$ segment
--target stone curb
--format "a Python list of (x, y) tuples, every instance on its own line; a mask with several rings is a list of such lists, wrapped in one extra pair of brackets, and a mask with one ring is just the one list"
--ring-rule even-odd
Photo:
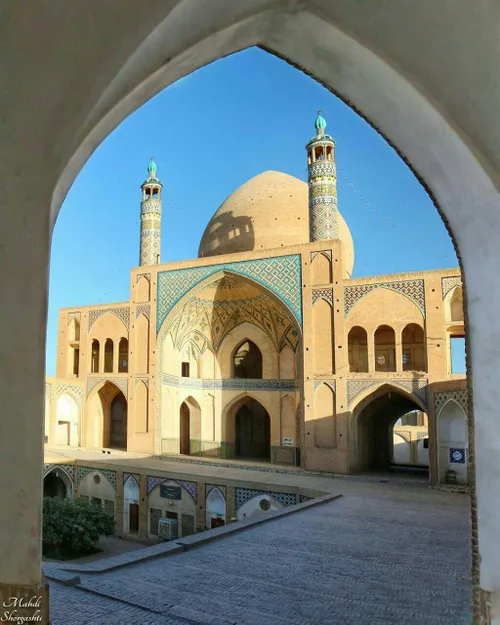
[(319, 505), (334, 501), (343, 495), (326, 494), (325, 496), (317, 498), (285, 508), (278, 510), (257, 518), (244, 521), (231, 523), (220, 527), (191, 535), (173, 542), (163, 543), (105, 559), (99, 563), (83, 565), (64, 565), (58, 566), (53, 563), (43, 568), (47, 578), (68, 585), (75, 585), (74, 581), (77, 577), (76, 573), (97, 574), (103, 573), (138, 563), (183, 552), (196, 547), (261, 524), (270, 521)]

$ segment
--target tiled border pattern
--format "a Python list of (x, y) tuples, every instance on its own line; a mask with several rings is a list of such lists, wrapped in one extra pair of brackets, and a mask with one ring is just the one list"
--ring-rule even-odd
[(227, 271), (249, 278), (267, 288), (286, 304), (302, 327), (302, 299), (300, 254), (255, 260), (159, 272), (158, 277), (157, 310), (157, 333), (168, 314), (186, 293), (202, 281), (212, 275), (220, 272)]
[(325, 384), (330, 387), (335, 394), (336, 390), (336, 380), (334, 379), (320, 379), (316, 378), (313, 382), (313, 387), (315, 392), (322, 384)]
[(442, 289), (442, 294), (443, 300), (447, 294), (451, 289), (457, 285), (462, 287), (462, 280), (461, 276), (450, 276), (448, 277), (443, 277), (441, 281)]
[(416, 304), (420, 311), (425, 317), (425, 291), (423, 278), (414, 280), (398, 281), (383, 283), (355, 285), (344, 287), (344, 309), (346, 318), (353, 307), (360, 299), (369, 293), (379, 288), (386, 288), (403, 294)]
[(294, 380), (250, 379), (216, 379), (184, 378), (175, 376), (168, 374), (162, 374), (162, 384), (176, 388), (182, 388), (198, 390), (226, 390), (261, 391), (296, 391), (298, 388), (298, 381)]
[(52, 464), (44, 464), (44, 478), (51, 470), (61, 470), (68, 476), (73, 486), (75, 482), (74, 472), (75, 474), (75, 469), (74, 465)]
[(197, 483), (195, 482), (175, 479), (169, 477), (147, 476), (147, 494), (148, 496), (155, 487), (162, 483), (171, 481), (178, 484), (187, 491), (192, 498), (196, 505), (197, 491)]
[(136, 311), (135, 316), (136, 320), (141, 314), (144, 314), (149, 321), (150, 319), (150, 305), (148, 304), (141, 304), (136, 307)]
[(333, 308), (333, 301), (334, 297), (332, 288), (312, 288), (312, 306), (314, 306), (320, 298), (328, 302)]
[(89, 312), (88, 324), (88, 328), (89, 332), (94, 323), (103, 315), (108, 312), (113, 314), (119, 318), (125, 325), (128, 331), (129, 330), (130, 318), (130, 307), (122, 307), (120, 308), (94, 309)]
[(363, 379), (347, 380), (347, 399), (349, 404), (362, 392), (368, 388), (389, 385), (397, 388), (398, 387), (409, 393), (414, 395), (425, 405), (427, 405), (428, 396), (427, 398), (428, 379), (402, 379), (398, 378), (388, 379), (373, 378), (369, 379)]
[(102, 469), (93, 467), (79, 466), (77, 468), (77, 484), (79, 485), (82, 480), (88, 475), (95, 472), (106, 477), (116, 491), (116, 471), (107, 469)]
[(285, 507), (296, 505), (297, 501), (297, 496), (293, 493), (285, 493), (272, 491), (268, 491), (244, 488), (235, 488), (235, 509), (237, 510), (247, 501), (259, 495), (272, 497), (279, 502)]
[(434, 403), (435, 413), (437, 417), (441, 410), (448, 401), (449, 400), (453, 400), (462, 407), (466, 415), (469, 413), (468, 408), (468, 392), (466, 388), (451, 391), (435, 392), (434, 395)]

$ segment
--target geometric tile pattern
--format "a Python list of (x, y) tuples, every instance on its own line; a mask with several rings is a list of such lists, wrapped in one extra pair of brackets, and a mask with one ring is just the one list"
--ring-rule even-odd
[(160, 484), (164, 482), (172, 481), (178, 484), (187, 491), (196, 504), (197, 490), (197, 483), (195, 482), (175, 479), (169, 477), (147, 476), (147, 494), (149, 495), (154, 488)]
[(309, 215), (310, 241), (330, 240), (338, 238), (338, 214), (336, 180), (336, 170), (334, 160), (325, 160), (312, 163), (308, 166), (309, 204)]
[(333, 307), (333, 289), (329, 288), (323, 288), (319, 289), (312, 289), (312, 305), (314, 306), (319, 299), (323, 299), (328, 302)]
[(205, 484), (205, 499), (207, 499), (211, 491), (215, 489), (219, 490), (226, 501), (227, 497), (227, 487), (223, 485), (218, 485), (208, 484), (209, 483)]
[(149, 321), (150, 317), (150, 305), (148, 304), (141, 304), (143, 305), (138, 305), (136, 308), (136, 319), (142, 314), (144, 314)]
[(146, 199), (141, 204), (141, 231), (140, 242), (139, 265), (144, 266), (154, 265), (158, 263), (158, 257), (160, 252), (161, 230), (161, 219), (162, 205), (160, 200), (156, 199)]
[(99, 469), (94, 467), (78, 466), (77, 469), (77, 484), (79, 484), (85, 477), (91, 473), (96, 472), (106, 477), (116, 491), (116, 471), (105, 469)]
[(389, 379), (372, 378), (370, 379), (356, 379), (347, 381), (347, 396), (349, 404), (363, 391), (373, 386), (382, 386), (386, 384), (394, 387), (398, 387), (415, 396), (426, 406), (427, 402), (428, 379), (401, 379), (397, 378)]
[(317, 389), (321, 384), (325, 384), (330, 387), (333, 392), (336, 392), (336, 380), (334, 379), (328, 380), (330, 379), (314, 379), (313, 383), (314, 389), (315, 392)]
[(462, 407), (466, 415), (468, 414), (468, 393), (467, 389), (461, 389), (452, 391), (436, 392), (434, 394), (434, 403), (435, 415), (438, 416), (442, 407), (447, 403), (450, 399), (455, 401), (456, 403)]
[(129, 396), (128, 395), (128, 378), (122, 378), (102, 377), (98, 378), (87, 378), (87, 396), (99, 383), (109, 381), (117, 387), (122, 391), (125, 397)]
[(123, 475), (123, 482), (124, 486), (126, 482), (130, 477), (133, 481), (135, 481), (138, 487), (140, 486), (140, 476), (139, 474), (129, 473), (124, 472)]
[(442, 283), (442, 297), (444, 298), (449, 291), (454, 287), (458, 285), (462, 287), (462, 279), (460, 275), (459, 276), (455, 276), (443, 277), (441, 281)]
[(71, 395), (81, 404), (83, 397), (83, 389), (81, 386), (65, 385), (59, 385), (59, 383), (56, 387), (56, 393), (55, 395), (57, 399), (62, 395), (67, 394)]
[(296, 505), (297, 501), (297, 498), (295, 494), (260, 490), (244, 488), (235, 488), (235, 508), (236, 510), (248, 500), (260, 495), (264, 496), (266, 495), (272, 497), (279, 502), (285, 507)]
[(231, 390), (264, 391), (296, 391), (298, 387), (298, 381), (291, 379), (241, 379), (237, 378), (231, 379), (217, 379), (185, 378), (179, 377), (168, 374), (162, 374), (162, 384), (172, 387), (199, 390)]
[(128, 331), (130, 320), (130, 307), (124, 307), (120, 308), (110, 308), (104, 309), (90, 310), (89, 314), (88, 325), (89, 332), (92, 326), (100, 317), (106, 313), (111, 313), (118, 317), (125, 325)]
[(346, 286), (344, 288), (344, 302), (345, 316), (347, 317), (354, 304), (364, 296), (376, 289), (381, 288), (386, 288), (403, 294), (416, 304), (420, 311), (425, 317), (425, 301), (424, 280), (419, 279), (408, 280), (383, 283)]
[(158, 276), (157, 309), (157, 331), (158, 331), (169, 312), (182, 297), (191, 289), (203, 280), (215, 273), (226, 271), (242, 275), (260, 284), (272, 292), (290, 308), (300, 325), (302, 325), (301, 280), (301, 272), (300, 255), (294, 255), (257, 260), (229, 263), (200, 267), (160, 272)]
[(51, 387), (52, 385), (48, 383), (46, 383), (45, 386), (45, 396), (47, 400), (50, 400), (51, 396)]

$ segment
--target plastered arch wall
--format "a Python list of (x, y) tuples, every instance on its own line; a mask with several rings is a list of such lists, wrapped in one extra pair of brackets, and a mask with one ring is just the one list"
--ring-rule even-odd
[(79, 405), (73, 396), (67, 393), (58, 397), (56, 401), (56, 443), (59, 445), (68, 445), (74, 447), (79, 446), (79, 422), (80, 412)]
[(297, 375), (296, 368), (296, 361), (295, 354), (289, 345), (285, 345), (281, 350), (279, 354), (279, 359), (280, 379), (295, 379)]
[[(90, 328), (87, 342), (90, 348), (94, 339), (99, 341), (99, 372), (104, 372), (105, 354), (105, 348), (106, 340), (110, 339), (113, 343), (113, 357), (112, 372), (118, 372), (119, 343), (121, 338), (126, 338), (128, 341), (129, 335), (128, 331), (122, 320), (116, 315), (110, 312), (106, 312), (95, 321)], [(90, 349), (87, 360), (87, 371), (91, 373), (91, 362), (92, 356)]]
[(332, 272), (331, 259), (324, 254), (318, 253), (314, 258), (312, 262), (312, 267), (313, 285), (321, 285), (330, 284), (332, 281)]
[(235, 441), (235, 416), (238, 411), (249, 399), (253, 399), (262, 405), (268, 413), (270, 420), (271, 445), (280, 445), (280, 435), (279, 418), (280, 412), (279, 398), (276, 393), (250, 393), (246, 391), (242, 393), (234, 392), (227, 397), (222, 410), (221, 426), (222, 440), (230, 443)]
[(212, 488), (209, 493), (206, 499), (206, 524), (207, 528), (211, 528), (212, 519), (220, 519), (226, 522), (226, 501), (221, 491), (217, 488)]
[(395, 431), (393, 434), (393, 457), (392, 459), (394, 464), (407, 465), (411, 465), (411, 443), (405, 437)]
[(438, 443), (438, 469), (440, 482), (446, 482), (446, 474), (449, 469), (456, 472), (457, 483), (468, 484), (468, 444), (467, 417), (461, 406), (451, 398), (442, 408), (438, 415), (437, 421)]
[(139, 485), (133, 476), (128, 476), (123, 487), (123, 532), (126, 534), (130, 532), (130, 504), (139, 505), (140, 501), (140, 490)]
[(231, 378), (232, 372), (232, 359), (235, 349), (246, 339), (253, 341), (261, 351), (263, 360), (263, 379), (277, 379), (279, 375), (278, 355), (276, 349), (267, 334), (260, 328), (255, 325), (248, 322), (244, 322), (236, 327), (228, 333), (222, 342), (217, 354), (217, 359), (218, 371), (223, 379)]
[(456, 322), (463, 323), (464, 319), (463, 300), (463, 288), (460, 286), (456, 286), (447, 293), (444, 300), (445, 318), (446, 322)]
[(51, 474), (56, 474), (64, 483), (66, 487), (66, 498), (71, 499), (73, 498), (74, 489), (73, 478), (67, 472), (67, 471), (60, 466), (56, 466), (58, 467), (54, 467), (45, 473), (44, 479)]
[[(194, 500), (185, 488), (181, 486), (181, 500), (172, 500), (161, 497), (160, 483), (148, 495), (148, 531), (150, 538), (156, 534), (152, 531), (152, 514), (151, 510), (157, 510), (161, 511), (161, 516), (164, 517), (166, 512), (176, 513), (178, 516), (178, 536), (182, 538), (183, 532), (183, 528), (182, 515), (186, 516), (196, 518), (196, 506)], [(178, 482), (171, 480), (166, 480), (161, 483), (168, 486), (179, 486)]]
[(135, 301), (139, 303), (146, 302), (150, 300), (150, 281), (144, 276), (140, 276), (137, 281), (135, 292)]
[[(97, 470), (86, 475), (79, 483), (77, 488), (79, 497), (83, 497), (96, 498), (101, 500), (101, 505), (106, 509), (106, 502), (113, 502), (113, 509), (116, 496), (115, 489), (104, 474), (103, 474)], [(101, 479), (99, 483), (95, 483), (94, 477), (97, 476)], [(107, 508), (109, 511), (109, 503)]]
[[(257, 495), (240, 506), (236, 512), (236, 517), (237, 521), (241, 521), (266, 515), (272, 512), (282, 509), (283, 505), (272, 497), (272, 496), (264, 494)], [(263, 500), (269, 502), (269, 509), (265, 510), (262, 509), (260, 503)]]

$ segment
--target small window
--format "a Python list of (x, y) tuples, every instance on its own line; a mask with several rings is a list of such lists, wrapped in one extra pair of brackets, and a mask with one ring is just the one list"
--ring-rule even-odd
[(429, 449), (429, 438), (425, 438), (424, 440), (423, 438), (423, 448), (425, 449)]
[(182, 362), (182, 374), (181, 372), (182, 377), (190, 377), (190, 363), (188, 362)]

